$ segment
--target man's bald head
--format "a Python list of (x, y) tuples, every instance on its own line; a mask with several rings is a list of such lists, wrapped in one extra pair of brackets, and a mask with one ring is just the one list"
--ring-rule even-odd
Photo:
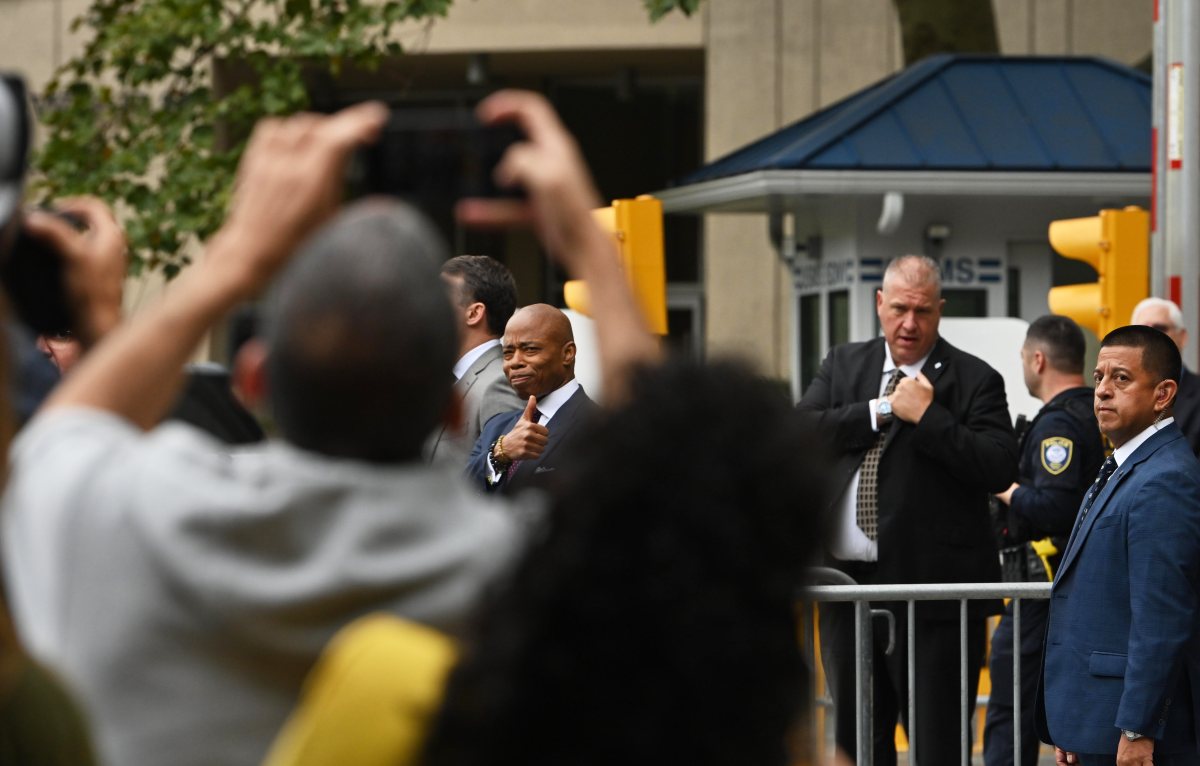
[(548, 304), (541, 303), (527, 306), (517, 310), (511, 318), (506, 328), (506, 332), (513, 327), (537, 327), (542, 332), (558, 341), (564, 342), (573, 341), (573, 331), (569, 319), (562, 310)]
[(569, 319), (561, 310), (547, 304), (534, 304), (517, 310), (507, 324), (502, 342), (505, 373), (514, 389), (523, 398), (530, 396), (541, 397), (555, 390), (574, 378), (575, 344)]

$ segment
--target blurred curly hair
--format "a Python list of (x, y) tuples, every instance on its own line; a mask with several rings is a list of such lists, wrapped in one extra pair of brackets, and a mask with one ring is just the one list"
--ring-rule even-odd
[(449, 682), (444, 706), (431, 731), (424, 766), (564, 766), (654, 764), (782, 766), (793, 761), (795, 729), (807, 707), (809, 674), (797, 640), (796, 592), (821, 546), (828, 500), (825, 465), (813, 436), (798, 423), (783, 388), (728, 362), (706, 366), (679, 359), (637, 374), (629, 404), (599, 418), (580, 439), (551, 501), (547, 526), (507, 582), (488, 602)]

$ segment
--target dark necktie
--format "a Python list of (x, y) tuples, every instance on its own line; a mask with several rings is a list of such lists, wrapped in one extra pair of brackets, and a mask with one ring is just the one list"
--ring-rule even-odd
[[(504, 476), (505, 482), (510, 481), (515, 473), (518, 466), (522, 461), (518, 460), (513, 460), (506, 470)], [(542, 416), (541, 412), (535, 408), (532, 420), (533, 423), (539, 423)]]
[[(878, 466), (885, 442), (886, 430), (881, 427), (875, 442), (866, 454), (861, 465), (856, 502), (856, 520), (859, 527), (870, 540), (877, 539), (878, 511)], [(893, 393), (904, 373), (900, 368), (895, 368), (884, 390), (882, 399)]]
[(1086, 517), (1096, 498), (1100, 493), (1117, 467), (1115, 457), (1110, 455), (1103, 463), (1096, 479), (1086, 495), (1083, 505), (1079, 513), (1076, 528), (1080, 526)]

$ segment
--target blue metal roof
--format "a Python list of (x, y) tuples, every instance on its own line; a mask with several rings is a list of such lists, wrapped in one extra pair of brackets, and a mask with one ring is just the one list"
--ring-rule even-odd
[(1148, 172), (1151, 164), (1151, 77), (1131, 68), (1096, 57), (1014, 57), (945, 54), (933, 56), (808, 117), (710, 163), (681, 180), (681, 185), (762, 170), (886, 170), (1105, 171)]

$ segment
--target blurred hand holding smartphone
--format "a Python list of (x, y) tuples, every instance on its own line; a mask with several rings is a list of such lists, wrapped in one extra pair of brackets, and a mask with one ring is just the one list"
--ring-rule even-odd
[(492, 172), (510, 146), (524, 139), (520, 129), (511, 124), (482, 126), (471, 109), (448, 107), (409, 107), (394, 110), (377, 143), (360, 149), (351, 164), (348, 175), (348, 196), (352, 198), (379, 194), (402, 198), (434, 215), (464, 198), (524, 198), (523, 189), (501, 189), (495, 182)]

